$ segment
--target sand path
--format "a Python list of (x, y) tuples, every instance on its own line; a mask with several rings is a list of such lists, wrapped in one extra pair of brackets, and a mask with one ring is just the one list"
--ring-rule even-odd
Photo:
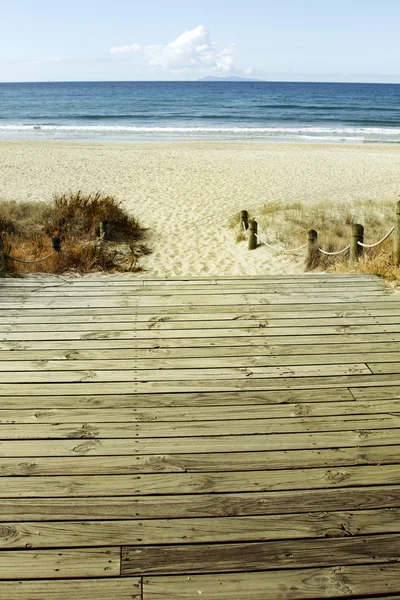
[(231, 217), (243, 207), (254, 212), (265, 201), (312, 201), (325, 200), (329, 203), (345, 202), (349, 204), (358, 199), (373, 198), (377, 201), (392, 199), (394, 204), (400, 192), (400, 146), (368, 146), (201, 142), (181, 143), (38, 142), (0, 141), (0, 198), (20, 200), (50, 200), (54, 192), (76, 191), (91, 192), (100, 191), (117, 196), (148, 227), (147, 238), (153, 253), (144, 259), (145, 275), (166, 276), (248, 275), (301, 272), (303, 260), (275, 253), (264, 247), (248, 253), (245, 243), (236, 244), (233, 232), (226, 227)]

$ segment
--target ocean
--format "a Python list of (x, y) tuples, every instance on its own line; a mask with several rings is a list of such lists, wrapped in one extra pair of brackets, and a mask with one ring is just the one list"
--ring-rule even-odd
[(11, 138), (65, 140), (137, 140), (141, 141), (186, 140), (232, 140), (337, 143), (400, 143), (400, 84), (387, 84), (240, 82), (51, 82), (47, 83), (0, 83), (0, 139)]

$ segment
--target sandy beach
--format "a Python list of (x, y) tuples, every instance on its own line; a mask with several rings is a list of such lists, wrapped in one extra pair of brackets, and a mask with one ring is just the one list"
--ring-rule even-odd
[(303, 272), (303, 258), (293, 258), (273, 252), (264, 246), (248, 253), (245, 242), (237, 244), (227, 224), (234, 214), (244, 208), (255, 214), (258, 207), (267, 201), (289, 201), (343, 203), (349, 205), (359, 199), (392, 200), (394, 205), (400, 194), (400, 147), (385, 145), (334, 145), (233, 142), (127, 142), (5, 141), (0, 142), (0, 198), (10, 200), (50, 200), (55, 192), (75, 191), (112, 193), (138, 217), (142, 225), (148, 229), (147, 238), (153, 254), (143, 259), (144, 276), (186, 276), (288, 274)]

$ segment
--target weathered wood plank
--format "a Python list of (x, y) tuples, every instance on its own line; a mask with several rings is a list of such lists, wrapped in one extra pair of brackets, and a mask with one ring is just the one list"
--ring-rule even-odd
[(360, 387), (352, 387), (351, 390), (352, 395), (358, 400), (365, 401), (369, 401), (373, 399), (381, 400), (386, 399), (400, 399), (400, 385), (393, 384), (389, 384), (388, 386), (373, 388), (369, 389)]
[[(296, 335), (271, 336), (257, 336), (209, 337), (142, 339), (131, 338), (119, 339), (114, 331), (98, 333), (90, 339), (57, 340), (57, 349), (78, 351), (90, 349), (130, 349), (134, 348), (138, 350), (149, 349), (155, 349), (180, 348), (182, 356), (185, 356), (185, 348), (220, 347), (234, 347), (241, 348), (251, 346), (262, 346), (274, 348), (278, 345), (285, 345), (303, 346), (303, 353), (318, 345), (323, 345), (324, 349), (329, 345), (340, 344), (387, 343), (400, 343), (400, 333), (377, 333), (363, 334), (349, 333), (332, 335), (328, 337), (324, 335), (305, 335), (301, 337), (301, 345)], [(46, 350), (54, 348), (55, 341), (40, 340), (0, 341), (0, 350)], [(358, 347), (354, 346), (352, 352), (356, 351)]]
[[(2, 361), (0, 356), (0, 372), (22, 372), (35, 371), (39, 372), (58, 371), (80, 371), (87, 370), (96, 371), (124, 370), (149, 372), (155, 369), (162, 372), (163, 376), (168, 377), (163, 371), (168, 370), (172, 371), (194, 369), (197, 373), (201, 369), (205, 369), (204, 373), (207, 377), (210, 369), (214, 372), (231, 369), (234, 376), (237, 369), (248, 369), (256, 374), (263, 372), (259, 369), (287, 367), (291, 368), (308, 367), (339, 365), (365, 365), (376, 374), (379, 370), (371, 368), (377, 363), (394, 363), (393, 370), (400, 366), (400, 352), (376, 354), (369, 353), (347, 354), (272, 356), (235, 357), (182, 358), (126, 359), (118, 358), (117, 350), (112, 357), (87, 360), (81, 360), (74, 356), (69, 360), (10, 360)], [(390, 371), (388, 364), (383, 364), (381, 373), (399, 372), (395, 370)], [(254, 367), (259, 370), (252, 371)]]
[[(71, 368), (79, 362), (101, 360), (109, 365), (111, 360), (117, 360), (119, 365), (123, 365), (125, 360), (134, 361), (132, 365), (156, 364), (166, 367), (179, 360), (179, 364), (188, 367), (197, 363), (199, 367), (215, 365), (218, 358), (218, 364), (228, 366), (247, 366), (251, 364), (265, 365), (310, 364), (322, 364), (334, 362), (344, 363), (349, 362), (367, 362), (372, 356), (376, 362), (396, 360), (399, 355), (399, 342), (357, 343), (355, 338), (349, 343), (333, 343), (322, 349), (319, 344), (306, 346), (307, 355), (304, 355), (305, 346), (301, 344), (274, 345), (266, 344), (260, 339), (260, 345), (220, 346), (210, 346), (177, 348), (156, 346), (148, 348), (128, 348), (132, 343), (121, 344), (126, 348), (114, 348), (102, 347), (102, 340), (97, 345), (97, 349), (81, 349), (71, 350), (55, 348), (44, 350), (0, 350), (0, 363), (2, 370), (18, 370), (18, 365), (23, 361), (31, 361), (38, 369), (58, 363), (60, 370)], [(22, 365), (21, 368), (28, 370), (28, 365)], [(79, 341), (75, 344), (79, 348)], [(72, 363), (69, 367), (65, 363)], [(44, 360), (46, 364), (39, 362)]]
[(400, 551), (400, 536), (396, 534), (386, 535), (347, 537), (346, 531), (338, 531), (338, 538), (297, 540), (286, 540), (246, 543), (210, 544), (154, 546), (124, 547), (122, 553), (121, 572), (123, 576), (154, 575), (167, 575), (187, 573), (193, 574), (284, 569), (393, 562), (397, 562)]
[[(5, 549), (23, 549), (27, 547), (34, 549), (51, 548), (95, 547), (128, 545), (133, 546), (168, 544), (240, 542), (336, 537), (400, 532), (400, 509), (382, 509), (378, 510), (310, 514), (306, 513), (297, 513), (282, 515), (201, 518), (177, 519), (171, 520), (161, 519), (110, 521), (87, 521), (81, 522), (57, 521), (57, 523), (41, 522), (7, 523), (2, 526), (0, 540), (1, 557)], [(99, 564), (104, 556), (104, 550), (100, 557)], [(117, 561), (115, 552), (112, 561)]]
[(258, 391), (208, 392), (141, 394), (127, 393), (126, 389), (118, 395), (112, 392), (107, 395), (100, 393), (96, 394), (92, 392), (85, 395), (72, 395), (70, 386), (70, 395), (53, 396), (50, 391), (45, 396), (39, 390), (38, 395), (24, 395), (2, 396), (0, 388), (1, 406), (13, 410), (29, 408), (53, 410), (55, 406), (61, 409), (71, 409), (82, 408), (89, 409), (96, 408), (100, 409), (113, 408), (117, 409), (126, 408), (130, 409), (143, 407), (147, 408), (164, 407), (216, 406), (243, 405), (275, 405), (289, 403), (301, 403), (355, 401), (353, 396), (347, 388), (338, 388), (318, 390), (296, 390), (290, 389), (282, 391)]
[(197, 381), (201, 375), (213, 381), (228, 380), (239, 380), (251, 377), (255, 379), (272, 378), (334, 376), (358, 374), (356, 375), (371, 375), (370, 369), (363, 363), (348, 364), (310, 365), (277, 366), (269, 367), (219, 368), (209, 369), (205, 368), (200, 371), (196, 368), (188, 369), (145, 369), (137, 370), (133, 369), (119, 370), (115, 367), (104, 371), (91, 369), (79, 371), (51, 370), (0, 372), (0, 384), (7, 383), (57, 383), (90, 381), (95, 382), (132, 382), (145, 380), (149, 381), (174, 382), (184, 380), (186, 385), (191, 380)]
[(269, 304), (253, 306), (251, 301), (240, 305), (212, 306), (179, 306), (169, 307), (161, 306), (154, 310), (150, 311), (145, 307), (130, 306), (114, 307), (97, 307), (89, 305), (83, 308), (75, 307), (67, 307), (58, 308), (53, 306), (47, 307), (43, 306), (34, 308), (22, 307), (16, 308), (10, 304), (0, 311), (5, 317), (24, 318), (55, 317), (64, 319), (70, 316), (109, 316), (116, 315), (123, 320), (125, 316), (138, 315), (146, 320), (152, 315), (157, 318), (161, 315), (186, 320), (192, 316), (198, 315), (207, 320), (213, 316), (217, 319), (222, 315), (240, 316), (261, 315), (265, 318), (270, 317), (284, 316), (286, 313), (294, 318), (298, 315), (314, 313), (322, 317), (327, 314), (335, 314), (339, 316), (353, 312), (367, 314), (375, 314), (390, 315), (398, 313), (400, 305), (400, 296), (390, 296), (391, 302), (386, 302), (386, 297), (380, 300), (368, 301), (363, 300), (338, 303), (337, 302), (317, 304), (313, 303), (311, 311), (308, 304), (290, 305), (279, 305)]
[(375, 374), (400, 373), (400, 361), (391, 363), (391, 362), (387, 363), (375, 361), (373, 362), (369, 362), (369, 367), (371, 371)]
[(143, 600), (159, 600), (167, 598), (171, 600), (182, 600), (197, 598), (200, 592), (208, 600), (274, 600), (278, 598), (282, 600), (336, 598), (385, 593), (400, 593), (400, 579), (398, 575), (398, 565), (370, 565), (344, 566), (299, 570), (272, 571), (231, 574), (180, 576), (155, 576), (145, 577), (143, 581)]
[[(177, 393), (237, 392), (246, 391), (280, 391), (293, 389), (302, 390), (318, 389), (321, 391), (327, 388), (372, 387), (400, 385), (400, 374), (388, 374), (376, 375), (361, 374), (347, 375), (303, 377), (257, 378), (247, 377), (232, 379), (196, 379), (185, 381), (178, 380), (156, 381), (147, 380), (115, 381), (91, 381), (90, 371), (82, 372), (82, 379), (87, 381), (81, 384), (78, 378), (71, 377), (68, 383), (57, 383), (57, 389), (60, 395), (73, 394), (71, 395), (122, 394), (130, 393), (143, 394)], [(54, 382), (42, 378), (41, 382), (33, 383), (2, 383), (0, 390), (0, 395), (31, 396), (54, 394)]]
[(0, 600), (110, 600), (111, 597), (115, 600), (141, 600), (141, 582), (140, 578), (112, 578), (108, 579), (60, 579), (51, 581), (47, 580), (36, 580), (2, 581), (0, 588)]
[[(75, 520), (89, 520), (148, 519), (167, 519), (201, 517), (222, 517), (279, 514), (291, 514), (295, 506), (298, 513), (319, 513), (323, 511), (347, 511), (386, 508), (393, 508), (397, 510), (400, 504), (400, 485), (373, 485), (364, 487), (332, 488), (328, 490), (324, 489), (236, 493), (230, 492), (222, 494), (211, 493), (197, 494), (183, 494), (139, 496), (111, 496), (95, 497), (25, 498), (1, 499), (2, 511), (0, 515), (2, 521), (22, 521), (40, 519), (44, 521)], [(103, 491), (111, 493), (112, 489)]]
[(81, 423), (108, 423), (155, 422), (218, 421), (268, 419), (290, 419), (298, 417), (308, 418), (337, 416), (342, 415), (360, 415), (362, 419), (367, 415), (387, 415), (400, 410), (400, 401), (389, 399), (366, 402), (354, 401), (326, 402), (307, 402), (276, 404), (256, 404), (246, 403), (239, 405), (208, 406), (201, 403), (201, 398), (196, 398), (191, 406), (179, 407), (172, 406), (164, 407), (156, 407), (149, 405), (148, 407), (114, 408), (90, 407), (80, 408), (59, 408), (43, 409), (38, 407), (31, 409), (0, 409), (0, 424)]
[[(166, 339), (199, 338), (210, 337), (209, 329), (194, 328), (186, 329), (135, 329), (130, 326), (126, 329), (123, 324), (120, 328), (118, 323), (114, 323), (113, 327), (99, 328), (95, 324), (91, 327), (71, 327), (65, 331), (50, 330), (46, 331), (32, 331), (14, 332), (14, 328), (10, 327), (11, 332), (3, 332), (1, 336), (3, 342), (12, 341), (45, 341), (51, 338), (55, 341), (62, 340), (94, 340), (107, 338), (149, 340)], [(400, 330), (399, 322), (391, 324), (351, 325), (301, 326), (291, 327), (276, 327), (270, 326), (234, 328), (225, 327), (212, 329), (212, 338), (261, 337), (267, 339), (271, 337), (297, 336), (306, 338), (312, 335), (323, 335), (332, 336), (338, 334), (382, 334), (387, 333), (398, 334)]]
[(87, 475), (107, 475), (174, 472), (254, 471), (260, 470), (350, 466), (361, 465), (399, 464), (400, 460), (400, 445), (359, 448), (341, 448), (314, 450), (306, 450), (263, 452), (244, 452), (208, 454), (147, 455), (129, 456), (102, 456), (100, 461), (96, 456), (80, 456), (78, 461), (75, 457), (34, 457), (24, 461), (19, 458), (2, 458), (0, 465), (0, 476)]
[(328, 328), (327, 332), (342, 332), (347, 330), (351, 331), (354, 327), (358, 328), (363, 332), (364, 327), (384, 325), (383, 331), (390, 329), (395, 329), (399, 322), (400, 311), (390, 316), (378, 317), (367, 316), (354, 318), (338, 317), (311, 317), (307, 314), (302, 318), (273, 319), (260, 316), (247, 319), (242, 318), (235, 320), (205, 320), (171, 321), (162, 317), (156, 317), (151, 320), (139, 322), (119, 320), (110, 321), (100, 321), (94, 317), (90, 320), (82, 321), (39, 323), (31, 322), (25, 323), (15, 322), (5, 323), (5, 319), (1, 319), (0, 334), (13, 333), (51, 332), (92, 331), (107, 331), (112, 330), (136, 332), (147, 331), (163, 331), (174, 332), (184, 330), (196, 330), (200, 329), (209, 330), (237, 330), (244, 329), (248, 331), (252, 329), (293, 329), (294, 335), (298, 330), (301, 335), (305, 327), (320, 328)]
[(348, 430), (354, 431), (359, 430), (400, 429), (400, 415), (388, 414), (371, 414), (369, 415), (348, 415), (320, 417), (299, 417), (285, 418), (231, 419), (228, 423), (224, 420), (160, 422), (162, 421), (120, 423), (116, 422), (76, 423), (46, 423), (0, 424), (0, 440), (69, 439), (106, 439), (127, 438), (142, 439), (153, 438), (202, 437), (255, 435), (338, 431), (342, 432)]
[(385, 308), (377, 309), (367, 309), (361, 308), (350, 310), (298, 310), (269, 311), (267, 307), (262, 307), (257, 311), (246, 311), (242, 313), (237, 311), (223, 312), (207, 312), (201, 313), (188, 311), (181, 313), (170, 312), (164, 316), (154, 312), (148, 313), (138, 313), (134, 310), (124, 309), (117, 311), (103, 313), (96, 309), (87, 308), (86, 311), (75, 310), (68, 310), (62, 311), (55, 309), (46, 310), (38, 309), (31, 311), (3, 311), (1, 322), (4, 326), (11, 324), (29, 326), (36, 324), (49, 325), (85, 323), (104, 323), (113, 324), (114, 322), (135, 324), (139, 328), (162, 325), (163, 327), (174, 326), (192, 326), (198, 323), (219, 323), (224, 322), (233, 326), (241, 326), (242, 322), (266, 321), (275, 326), (285, 326), (287, 321), (301, 324), (311, 320), (322, 325), (326, 321), (335, 323), (342, 321), (346, 324), (354, 324), (368, 322), (393, 322), (400, 312), (400, 306), (391, 304)]
[(242, 435), (236, 436), (228, 435), (200, 437), (160, 438), (145, 438), (132, 440), (132, 438), (116, 439), (77, 438), (73, 439), (25, 440), (9, 440), (0, 442), (0, 457), (17, 457), (76, 456), (82, 455), (101, 456), (159, 454), (175, 454), (253, 451), (264, 451), (306, 449), (337, 448), (340, 439), (340, 447), (358, 447), (396, 445), (399, 439), (399, 429), (387, 429), (377, 430), (361, 429), (346, 431), (276, 434)]
[(111, 495), (117, 496), (132, 495), (156, 495), (175, 494), (177, 489), (182, 494), (226, 493), (230, 492), (269, 491), (311, 489), (326, 489), (338, 487), (352, 487), (356, 486), (397, 484), (400, 479), (400, 465), (371, 465), (322, 469), (318, 468), (312, 469), (229, 472), (196, 473), (166, 473), (131, 475), (120, 475), (66, 476), (50, 477), (46, 476), (25, 478), (5, 477), (0, 478), (0, 498), (25, 497), (84, 497)]
[(120, 552), (119, 548), (106, 547), (102, 548), (87, 548), (55, 550), (42, 550), (38, 551), (30, 550), (21, 551), (1, 550), (0, 571), (0, 580), (21, 579), (53, 579), (73, 577), (92, 578), (111, 577), (120, 576)]
[[(344, 294), (348, 295), (349, 291), (360, 292), (364, 296), (393, 293), (393, 290), (374, 283), (367, 283), (350, 286), (344, 285), (318, 286), (301, 283), (295, 284), (245, 285), (237, 281), (237, 285), (226, 285), (198, 286), (194, 283), (190, 286), (172, 286), (162, 289), (158, 286), (146, 286), (138, 287), (132, 286), (102, 287), (101, 296), (108, 299), (115, 297), (128, 296), (133, 298), (147, 296), (151, 296), (163, 298), (167, 295), (191, 296), (214, 295), (212, 296), (247, 294), (254, 296), (261, 295), (267, 295), (298, 294), (302, 293), (316, 297), (329, 295)], [(87, 287), (73, 288), (63, 286), (55, 288), (39, 287), (34, 288), (20, 287), (9, 287), (3, 297), (6, 301), (9, 298), (24, 299), (34, 294), (35, 298), (52, 299), (56, 292), (57, 300), (64, 298), (84, 298), (99, 297), (99, 289)]]
[[(72, 308), (83, 308), (88, 305), (95, 308), (102, 308), (107, 307), (111, 308), (126, 307), (170, 307), (183, 306), (187, 308), (195, 305), (200, 307), (209, 306), (238, 306), (248, 303), (253, 306), (266, 305), (307, 305), (308, 310), (312, 304), (339, 304), (354, 301), (354, 295), (349, 291), (336, 291), (323, 294), (292, 293), (272, 294), (265, 293), (256, 295), (252, 292), (247, 294), (216, 294), (180, 295), (176, 294), (132, 296), (119, 297), (109, 296), (101, 299), (97, 293), (92, 297), (65, 297), (51, 296), (48, 303), (48, 307), (61, 308), (65, 307)], [(0, 299), (0, 308), (27, 309), (43, 308), (43, 298), (35, 300), (32, 296), (27, 295), (20, 298), (3, 296)], [(378, 290), (363, 293), (364, 300), (373, 303), (375, 298), (378, 303), (384, 298), (387, 303), (398, 303), (398, 296)]]

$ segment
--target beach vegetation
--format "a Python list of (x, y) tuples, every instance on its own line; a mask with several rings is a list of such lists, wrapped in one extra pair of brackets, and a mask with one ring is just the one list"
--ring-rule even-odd
[[(20, 260), (28, 261), (28, 264), (8, 259), (2, 269), (3, 273), (12, 274), (41, 272), (46, 273), (62, 273), (70, 271), (85, 273), (92, 271), (126, 271), (135, 272), (143, 270), (139, 263), (141, 255), (148, 254), (149, 250), (143, 240), (144, 231), (135, 216), (131, 215), (115, 197), (99, 193), (87, 194), (79, 192), (55, 195), (51, 202), (30, 202), (0, 201), (0, 228), (5, 253)], [(107, 241), (100, 237), (100, 226), (102, 222), (110, 223), (110, 235)], [(52, 251), (52, 238), (59, 238), (61, 242), (61, 252)], [(38, 260), (50, 254), (49, 258), (42, 262), (29, 262)]]
[[(288, 202), (268, 202), (255, 208), (252, 213), (257, 216), (258, 228), (263, 238), (276, 248), (277, 255), (284, 250), (301, 246), (307, 243), (307, 231), (314, 228), (318, 233), (318, 246), (328, 252), (336, 252), (346, 247), (350, 242), (352, 224), (359, 223), (364, 226), (365, 243), (374, 243), (382, 238), (394, 224), (396, 201), (390, 199), (377, 202), (370, 198), (354, 201), (350, 207), (348, 203), (333, 203), (327, 200), (316, 203)], [(375, 248), (365, 248), (362, 258), (355, 264), (350, 263), (348, 255), (326, 256), (318, 252), (303, 266), (307, 270), (321, 270), (335, 272), (359, 272), (379, 275), (391, 281), (400, 281), (400, 269), (393, 266), (392, 251), (392, 239), (390, 238)], [(239, 224), (235, 231), (239, 233)], [(298, 261), (297, 254), (294, 260)]]

